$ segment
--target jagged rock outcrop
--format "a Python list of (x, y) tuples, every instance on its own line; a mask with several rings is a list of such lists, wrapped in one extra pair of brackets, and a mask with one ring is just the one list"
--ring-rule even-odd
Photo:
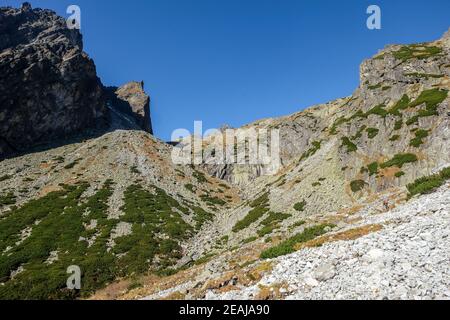
[(78, 30), (71, 30), (67, 28), (65, 20), (49, 10), (34, 9), (28, 4), (24, 4), (21, 9), (0, 8), (0, 159), (14, 152), (20, 152), (33, 146), (69, 136), (89, 128), (98, 128), (106, 125), (108, 113), (102, 85), (97, 75), (94, 63), (83, 50), (82, 36)]
[(109, 87), (105, 89), (107, 93), (108, 101), (109, 106), (115, 110), (132, 117), (134, 122), (137, 124), (140, 129), (153, 134), (152, 125), (150, 115), (150, 98), (144, 91), (144, 82), (130, 82), (118, 88), (116, 87)]

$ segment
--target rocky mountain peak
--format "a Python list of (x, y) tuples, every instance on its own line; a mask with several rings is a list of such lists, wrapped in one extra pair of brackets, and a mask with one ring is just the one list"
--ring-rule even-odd
[(32, 7), (30, 3), (28, 2), (24, 2), (21, 6), (21, 10), (22, 12), (26, 12), (32, 10)]
[(49, 10), (33, 9), (26, 2), (21, 9), (8, 8), (0, 8), (0, 73), (2, 77), (0, 83), (0, 159), (16, 152), (21, 152), (38, 144), (43, 144), (83, 132), (88, 129), (106, 126), (108, 116), (101, 82), (97, 76), (95, 64), (82, 49), (82, 37), (78, 30), (68, 30), (64, 19)]
[[(35, 146), (63, 140), (74, 135), (82, 135), (93, 130), (107, 130), (112, 128), (144, 130), (153, 133), (150, 118), (150, 98), (144, 91), (144, 82), (131, 82), (119, 88), (114, 88), (112, 94), (109, 89), (104, 87), (97, 75), (95, 64), (83, 50), (82, 36), (78, 29), (67, 29), (66, 20), (50, 10), (33, 9), (29, 3), (24, 3), (20, 9), (5, 7), (0, 8), (0, 97), (0, 159), (11, 155), (24, 152)], [(124, 118), (112, 113), (108, 106), (108, 100), (121, 111), (132, 116), (118, 126), (114, 126), (112, 119)]]
[(120, 87), (108, 87), (106, 90), (108, 97), (108, 101), (111, 107), (120, 112), (133, 118), (133, 122), (135, 122), (140, 129), (150, 133), (153, 133), (150, 115), (150, 98), (144, 90), (144, 81), (138, 82), (134, 81), (123, 85)]

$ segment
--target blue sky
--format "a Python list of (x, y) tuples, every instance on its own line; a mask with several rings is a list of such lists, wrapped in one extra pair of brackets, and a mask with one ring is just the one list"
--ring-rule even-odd
[[(449, 28), (450, 0), (394, 0), (381, 1), (347, 0), (338, 1), (322, 0), (131, 0), (124, 1), (88, 0), (31, 0), (33, 7), (51, 8), (63, 16), (68, 5), (77, 3), (82, 11), (82, 32), (84, 36), (85, 50), (95, 61), (98, 73), (105, 85), (120, 85), (132, 80), (144, 80), (146, 89), (152, 99), (152, 118), (155, 134), (162, 139), (169, 140), (173, 129), (184, 128), (192, 131), (194, 120), (203, 120), (205, 129), (219, 127), (225, 123), (236, 127), (261, 118), (290, 114), (315, 104), (350, 95), (358, 84), (360, 63), (388, 44), (421, 42), (437, 39)], [(372, 4), (380, 5), (382, 12), (382, 30), (371, 31), (366, 28), (366, 8)], [(0, 0), (1, 5), (19, 6), (22, 1)]]

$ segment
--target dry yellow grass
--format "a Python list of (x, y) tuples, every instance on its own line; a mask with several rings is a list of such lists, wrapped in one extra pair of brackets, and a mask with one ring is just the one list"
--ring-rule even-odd
[(280, 292), (283, 287), (287, 292), (288, 285), (285, 283), (281, 283), (279, 284), (275, 284), (271, 286), (267, 286), (259, 285), (260, 290), (257, 295), (256, 295), (254, 300), (262, 301), (267, 300), (279, 300), (283, 298), (283, 294)]
[(317, 247), (329, 242), (344, 241), (354, 240), (374, 232), (380, 231), (384, 227), (378, 224), (373, 225), (369, 225), (352, 229), (335, 234), (322, 236), (310, 241), (296, 245), (294, 248), (298, 250), (309, 247)]

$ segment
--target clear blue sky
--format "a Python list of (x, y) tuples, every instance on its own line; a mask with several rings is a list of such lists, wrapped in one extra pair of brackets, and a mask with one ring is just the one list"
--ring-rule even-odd
[[(359, 64), (389, 43), (407, 43), (427, 41), (439, 38), (450, 26), (450, 0), (390, 0), (384, 1), (344, 0), (340, 1), (312, 0), (131, 0), (124, 1), (80, 0), (30, 0), (33, 6), (53, 9), (63, 16), (69, 3), (80, 5), (82, 12), (82, 32), (84, 36), (85, 50), (95, 61), (99, 75), (105, 85), (120, 85), (131, 80), (143, 80), (152, 99), (152, 118), (156, 136), (167, 140), (175, 128), (186, 128), (193, 131), (193, 120), (204, 120), (204, 128), (214, 128), (226, 123), (235, 127), (262, 118), (289, 114), (315, 104), (350, 95), (359, 83)], [(366, 28), (366, 9), (371, 4), (378, 4), (382, 10), (382, 31), (371, 31)], [(0, 0), (1, 5), (19, 6), (22, 1)]]

